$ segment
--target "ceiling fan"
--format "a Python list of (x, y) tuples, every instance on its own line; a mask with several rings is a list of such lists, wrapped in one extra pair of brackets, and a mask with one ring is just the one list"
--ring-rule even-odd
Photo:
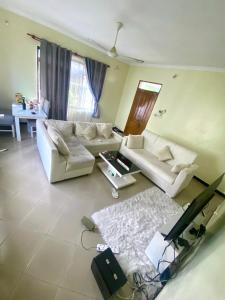
[(115, 58), (117, 57), (121, 57), (123, 59), (131, 61), (138, 63), (144, 63), (144, 61), (140, 59), (135, 58), (127, 56), (122, 56), (118, 54), (116, 46), (117, 41), (119, 32), (123, 26), (123, 23), (121, 22), (117, 22), (117, 29), (113, 46), (111, 49), (107, 49), (98, 43), (92, 40), (90, 41), (99, 47), (100, 48), (104, 50), (108, 56)]

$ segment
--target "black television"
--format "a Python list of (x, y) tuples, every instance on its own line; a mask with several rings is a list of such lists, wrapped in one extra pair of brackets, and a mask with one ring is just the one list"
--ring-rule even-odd
[(165, 237), (164, 240), (166, 240), (175, 241), (183, 232), (195, 218), (203, 209), (207, 204), (213, 197), (216, 189), (221, 182), (225, 173), (224, 173), (220, 176), (202, 192), (195, 198), (180, 218), (170, 231)]

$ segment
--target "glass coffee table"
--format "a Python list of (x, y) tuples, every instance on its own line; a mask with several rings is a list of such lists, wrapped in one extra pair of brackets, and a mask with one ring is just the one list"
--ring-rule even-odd
[(97, 164), (100, 169), (107, 178), (116, 189), (120, 189), (124, 187), (128, 186), (136, 182), (136, 180), (132, 175), (132, 174), (139, 173), (141, 170), (134, 164), (128, 159), (118, 151), (106, 151), (99, 153), (99, 155), (103, 160), (104, 161)]

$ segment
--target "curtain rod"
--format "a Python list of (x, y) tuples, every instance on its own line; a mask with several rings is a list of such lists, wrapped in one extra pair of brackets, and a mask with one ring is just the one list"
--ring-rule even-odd
[[(27, 35), (31, 37), (33, 39), (40, 42), (41, 40), (41, 38), (33, 34), (27, 33)], [(85, 57), (81, 55), (76, 52), (73, 52), (72, 50), (72, 54), (76, 56), (84, 59)], [(111, 67), (107, 64), (106, 65), (107, 67)]]

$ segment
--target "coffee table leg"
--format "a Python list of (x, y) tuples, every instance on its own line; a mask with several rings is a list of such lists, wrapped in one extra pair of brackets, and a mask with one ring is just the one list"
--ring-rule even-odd
[(132, 175), (128, 174), (124, 176), (120, 177), (116, 174), (114, 174), (114, 171), (110, 169), (107, 163), (105, 162), (101, 162), (97, 163), (98, 166), (103, 173), (117, 190), (130, 185), (136, 182), (136, 180)]
[(118, 199), (119, 197), (119, 192), (116, 188), (112, 188), (112, 196), (114, 199)]

